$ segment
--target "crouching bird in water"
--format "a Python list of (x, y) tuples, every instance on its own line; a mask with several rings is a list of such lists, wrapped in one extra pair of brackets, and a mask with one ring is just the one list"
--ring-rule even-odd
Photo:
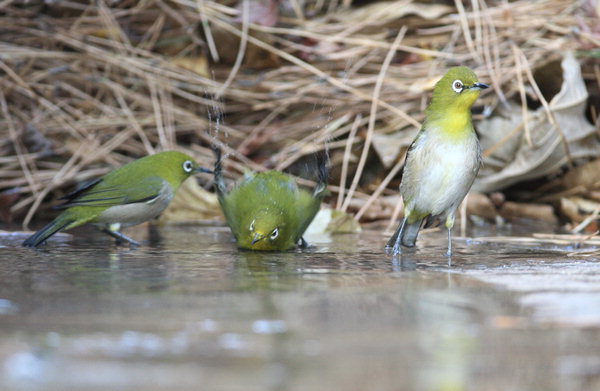
[(426, 108), (423, 126), (408, 150), (403, 170), (400, 191), (404, 201), (404, 217), (398, 228), (387, 244), (386, 248), (391, 248), (393, 256), (401, 253), (401, 246), (414, 247), (423, 220), (428, 217), (444, 219), (448, 235), (447, 255), (452, 256), (451, 231), (454, 224), (456, 210), (470, 189), (481, 165), (481, 151), (478, 139), (472, 124), (471, 107), (482, 91), (489, 86), (479, 82), (473, 71), (465, 66), (451, 68), (435, 85), (431, 104)]
[(99, 226), (102, 231), (112, 236), (119, 241), (126, 241), (133, 245), (139, 244), (119, 231), (122, 226), (133, 226), (157, 217), (169, 204), (178, 188), (189, 177), (197, 172), (213, 173), (209, 170), (201, 167), (192, 157), (178, 151), (166, 151), (138, 159), (84, 185), (80, 188), (62, 198), (67, 201), (58, 207), (67, 209), (50, 223), (24, 241), (23, 247), (36, 247), (57, 232), (77, 227), (86, 223), (92, 223)]
[(312, 193), (299, 187), (293, 177), (278, 171), (271, 171), (256, 173), (248, 173), (228, 192), (223, 179), (222, 170), (221, 150), (215, 146), (216, 163), (214, 168), (215, 186), (218, 198), (228, 224), (231, 229), (239, 247), (252, 250), (273, 251), (282, 251), (294, 248), (298, 243), (305, 248), (306, 244), (302, 236), (305, 231), (319, 210), (322, 199), (325, 195), (328, 177), (328, 161), (327, 157), (319, 156), (318, 183)]

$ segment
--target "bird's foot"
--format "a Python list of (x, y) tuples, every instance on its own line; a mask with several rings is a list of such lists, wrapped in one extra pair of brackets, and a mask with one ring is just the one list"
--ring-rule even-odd
[(116, 231), (109, 229), (104, 229), (101, 231), (115, 238), (116, 244), (117, 246), (121, 245), (125, 242), (126, 242), (132, 247), (136, 247), (140, 246), (140, 243), (124, 234), (118, 231)]
[(299, 247), (303, 249), (307, 248), (308, 246), (308, 244), (303, 237), (301, 237), (299, 243)]
[(387, 243), (384, 249), (386, 254), (391, 255), (395, 257), (402, 254), (402, 252), (401, 245), (398, 243), (393, 244)]

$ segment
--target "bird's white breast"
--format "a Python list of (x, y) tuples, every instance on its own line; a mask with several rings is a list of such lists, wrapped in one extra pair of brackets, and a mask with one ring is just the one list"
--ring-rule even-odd
[(480, 164), (480, 147), (474, 131), (459, 140), (434, 134), (431, 128), (427, 133), (423, 134), (419, 141), (410, 152), (405, 167), (401, 187), (401, 191), (406, 203), (414, 210), (433, 215), (453, 213), (469, 190), (477, 174)]

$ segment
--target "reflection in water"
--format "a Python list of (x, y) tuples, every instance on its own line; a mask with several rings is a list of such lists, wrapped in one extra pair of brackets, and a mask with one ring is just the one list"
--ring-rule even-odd
[[(363, 390), (388, 389), (409, 390), (584, 389), (583, 384), (599, 385), (600, 366), (593, 361), (600, 349), (600, 325), (596, 317), (586, 317), (585, 329), (568, 322), (583, 312), (594, 315), (597, 287), (598, 262), (590, 262), (576, 269), (572, 261), (552, 255), (492, 248), (479, 244), (457, 246), (451, 265), (443, 254), (444, 237), (428, 237), (395, 259), (383, 253), (384, 237), (377, 233), (308, 238), (311, 248), (280, 253), (238, 252), (228, 230), (220, 228), (172, 227), (156, 230), (145, 245), (134, 249), (112, 246), (105, 238), (78, 236), (71, 242), (56, 242), (37, 252), (10, 245), (0, 249), (0, 390), (96, 389), (191, 390), (199, 389), (248, 390)], [(559, 304), (566, 296), (569, 306), (549, 305), (546, 297)], [(578, 283), (567, 285), (564, 278)]]

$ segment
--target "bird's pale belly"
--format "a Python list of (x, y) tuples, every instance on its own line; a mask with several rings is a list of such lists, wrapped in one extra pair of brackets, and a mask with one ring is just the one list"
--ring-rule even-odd
[(408, 202), (412, 203), (412, 209), (420, 215), (444, 215), (454, 212), (467, 193), (477, 173), (479, 166), (479, 149), (476, 138), (472, 143), (465, 143), (458, 145), (452, 143), (442, 144), (438, 143), (435, 148), (423, 148), (414, 152), (421, 154), (414, 162), (419, 161), (420, 165), (413, 164), (414, 167), (405, 167), (413, 172), (413, 186), (409, 189), (404, 189), (403, 194)]
[(152, 200), (145, 202), (133, 203), (113, 206), (102, 212), (94, 222), (104, 224), (110, 224), (119, 223), (123, 226), (133, 226), (155, 218), (163, 212), (169, 204), (173, 197), (173, 193), (169, 185), (165, 185), (157, 197)]

